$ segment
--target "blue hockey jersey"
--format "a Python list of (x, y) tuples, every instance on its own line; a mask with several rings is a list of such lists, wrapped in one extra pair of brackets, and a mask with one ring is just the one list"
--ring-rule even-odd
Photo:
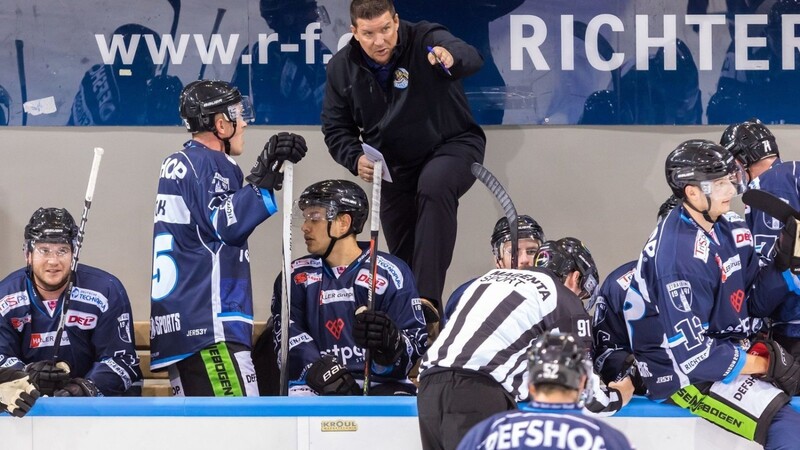
[(167, 157), (162, 164), (155, 207), (151, 296), (151, 370), (163, 369), (217, 342), (234, 342), (250, 347), (252, 338), (253, 311), (251, 279), (247, 239), (255, 228), (277, 210), (273, 192), (247, 185), (243, 187), (243, 174), (236, 162), (223, 152), (212, 150), (193, 140), (186, 143), (184, 149)]
[(630, 345), (629, 334), (624, 315), (626, 298), (633, 276), (638, 261), (631, 261), (622, 265), (610, 273), (601, 286), (595, 304), (595, 308), (592, 325), (594, 369), (605, 383), (615, 381), (622, 372), (624, 367), (624, 362), (628, 355), (633, 353)]
[(547, 404), (534, 402), (528, 407), (523, 407), (521, 411), (509, 411), (496, 414), (482, 421), (473, 427), (461, 441), (456, 450), (484, 450), (507, 449), (531, 450), (544, 449), (569, 449), (573, 448), (596, 449), (633, 450), (628, 440), (620, 431), (597, 419), (580, 415), (581, 410), (573, 404)]
[[(121, 282), (114, 276), (99, 269), (81, 264), (77, 266), (76, 276), (61, 342), (58, 359), (67, 362), (71, 368), (70, 376), (91, 379), (102, 394), (108, 396), (121, 395), (142, 378), (131, 327), (133, 320), (129, 298)], [(12, 273), (0, 282), (0, 366), (21, 369), (28, 363), (53, 359), (53, 347), (60, 318), (62, 301), (50, 309), (37, 294), (24, 268)]]
[[(359, 380), (363, 380), (364, 368), (364, 351), (356, 345), (351, 333), (357, 308), (367, 304), (370, 281), (370, 262), (368, 245), (361, 243), (362, 253), (337, 277), (330, 266), (318, 255), (309, 255), (293, 261), (291, 283), (291, 323), (289, 333), (288, 378), (291, 388), (304, 386), (304, 370), (324, 353), (331, 354)], [(393, 366), (380, 366), (373, 361), (371, 381), (378, 383), (389, 380), (410, 383), (407, 376), (412, 367), (426, 350), (427, 338), (426, 325), (413, 275), (408, 266), (398, 258), (379, 251), (377, 265), (377, 285), (373, 301), (375, 310), (386, 312), (400, 331), (404, 342), (404, 351)], [(271, 310), (274, 317), (276, 354), (280, 355), (281, 317), (281, 278), (276, 281)]]
[[(797, 162), (786, 162), (776, 159), (769, 169), (751, 181), (749, 187), (753, 189), (760, 189), (779, 197), (796, 210), (800, 210), (800, 167)], [(773, 319), (772, 327), (777, 334), (796, 338), (800, 338), (800, 279), (787, 272), (785, 280), (776, 280), (782, 288), (785, 282), (792, 291), (787, 293), (785, 297), (775, 296), (767, 307), (767, 314)], [(756, 247), (763, 264), (770, 264), (775, 244), (784, 224), (760, 210), (747, 208), (746, 213), (746, 220), (752, 232)]]
[(684, 205), (679, 205), (658, 225), (641, 253), (630, 289), (635, 295), (628, 295), (627, 300), (631, 305), (625, 314), (630, 326), (632, 346), (639, 365), (639, 371), (653, 399), (665, 399), (682, 387), (704, 381), (732, 381), (740, 372), (746, 359), (741, 341), (760, 329), (762, 324), (759, 316), (765, 302), (774, 293), (756, 284), (781, 276), (774, 270), (760, 271), (751, 233), (742, 218), (731, 212), (719, 217), (710, 234), (705, 231), (687, 214)]

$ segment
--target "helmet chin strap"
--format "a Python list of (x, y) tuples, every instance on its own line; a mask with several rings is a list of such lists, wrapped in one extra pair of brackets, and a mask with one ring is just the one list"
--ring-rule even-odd
[(324, 261), (329, 256), (338, 240), (346, 237), (354, 233), (354, 231), (351, 226), (351, 228), (348, 232), (341, 236), (337, 237), (334, 237), (330, 234), (332, 222), (328, 220), (327, 227), (327, 232), (328, 236), (331, 240), (329, 245), (324, 253), (321, 257)]
[[(230, 140), (235, 134), (237, 129), (237, 125), (236, 121), (232, 121), (228, 120), (232, 124), (233, 128), (233, 133), (229, 137), (225, 138), (221, 137), (215, 127), (213, 134), (216, 138), (223, 142), (224, 150), (225, 154), (230, 156)], [(227, 115), (226, 118), (227, 119)]]
[[(691, 209), (701, 214), (705, 220), (712, 224), (716, 222), (716, 220), (711, 218), (709, 214), (709, 209), (701, 210), (695, 207), (688, 199), (684, 199), (683, 203)], [(707, 206), (708, 204), (710, 208), (711, 202), (710, 195), (704, 194), (707, 201)]]

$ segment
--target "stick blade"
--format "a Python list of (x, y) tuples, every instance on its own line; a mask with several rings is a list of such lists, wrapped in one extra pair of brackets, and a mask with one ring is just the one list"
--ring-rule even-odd
[(479, 163), (472, 163), (471, 168), (472, 174), (488, 188), (502, 207), (505, 216), (509, 224), (510, 236), (512, 244), (511, 249), (511, 265), (513, 269), (518, 268), (518, 252), (517, 248), (518, 242), (518, 217), (516, 209), (510, 197), (505, 189), (496, 177), (485, 167)]
[(742, 199), (744, 203), (752, 208), (757, 209), (785, 223), (789, 218), (794, 217), (800, 220), (800, 213), (778, 197), (765, 191), (758, 189), (749, 189), (743, 194)]

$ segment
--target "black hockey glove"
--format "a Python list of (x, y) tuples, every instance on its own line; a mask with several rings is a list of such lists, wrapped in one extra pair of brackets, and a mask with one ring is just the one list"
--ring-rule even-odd
[(52, 396), (55, 391), (63, 387), (66, 382), (70, 379), (70, 370), (68, 365), (62, 361), (57, 363), (47, 360), (45, 361), (39, 361), (25, 365), (25, 372), (30, 376), (30, 380), (34, 383), (42, 395)]
[(360, 391), (358, 385), (350, 372), (342, 365), (338, 363), (334, 356), (325, 354), (319, 360), (315, 362), (306, 370), (305, 379), (308, 386), (322, 396), (335, 395), (359, 395)]
[(353, 337), (356, 345), (374, 351), (373, 359), (378, 364), (384, 366), (391, 366), (397, 361), (401, 354), (402, 350), (402, 339), (398, 329), (390, 318), (382, 311), (364, 311), (355, 315), (355, 323), (353, 329)]
[(633, 354), (630, 354), (625, 358), (623, 370), (617, 377), (615, 381), (621, 381), (626, 377), (630, 377), (632, 383), (634, 387), (634, 395), (645, 395), (647, 391), (647, 388), (643, 381), (642, 377), (639, 373), (635, 358)]
[(0, 408), (17, 417), (23, 417), (31, 408), (40, 396), (39, 392), (34, 384), (30, 382), (29, 377), (24, 371), (6, 368), (0, 368)]
[(246, 181), (260, 188), (274, 190), (279, 190), (282, 188), (283, 174), (280, 170), (283, 162), (288, 160), (293, 163), (297, 163), (305, 156), (307, 149), (305, 140), (302, 136), (291, 133), (282, 132), (271, 137), (258, 157), (256, 162), (252, 168), (250, 175), (246, 176)]
[(772, 383), (777, 387), (781, 389), (787, 394), (791, 396), (796, 394), (800, 385), (800, 362), (795, 361), (792, 355), (790, 354), (776, 342), (771, 340), (756, 340), (750, 348), (749, 353), (768, 358), (768, 371), (763, 375), (762, 379)]
[(91, 380), (77, 377), (69, 380), (63, 388), (58, 390), (54, 394), (55, 397), (96, 397), (99, 395), (99, 391), (95, 385)]
[(782, 272), (788, 269), (795, 274), (800, 274), (800, 248), (798, 236), (799, 227), (797, 219), (790, 217), (787, 221), (779, 236), (775, 252), (775, 267)]

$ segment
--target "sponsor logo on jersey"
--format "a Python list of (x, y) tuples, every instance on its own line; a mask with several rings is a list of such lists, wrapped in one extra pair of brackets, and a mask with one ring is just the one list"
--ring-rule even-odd
[(377, 266), (381, 268), (387, 272), (392, 279), (396, 288), (398, 289), (402, 289), (404, 284), (404, 279), (402, 273), (397, 265), (396, 265), (379, 255), (377, 261)]
[[(361, 268), (358, 273), (355, 280), (355, 284), (363, 287), (367, 289), (371, 289), (371, 280), (370, 271), (365, 268)], [(387, 289), (388, 285), (388, 280), (384, 277), (379, 274), (378, 273), (376, 282), (375, 293), (381, 295), (385, 293)]]
[(338, 318), (335, 320), (328, 320), (325, 324), (325, 328), (334, 336), (336, 340), (340, 340), (341, 333), (345, 325), (344, 319)]
[(165, 315), (151, 317), (151, 331), (150, 335), (151, 339), (159, 335), (180, 331), (181, 329), (181, 320), (180, 313), (173, 313)]
[(673, 375), (664, 375), (666, 376), (661, 376), (657, 377), (656, 382), (658, 384), (667, 383), (672, 381), (673, 377)]
[(233, 205), (232, 198), (228, 197), (223, 205), (225, 215), (228, 226), (232, 226), (238, 222)]
[(22, 317), (14, 317), (10, 318), (10, 322), (12, 327), (21, 333), (25, 325), (26, 324), (31, 323), (31, 316), (32, 315), (28, 314)]
[(164, 194), (159, 193), (156, 198), (154, 214), (154, 223), (162, 222), (166, 223), (183, 224), (189, 224), (191, 220), (190, 212), (184, 200), (181, 196)]
[(320, 352), (334, 355), (341, 364), (346, 367), (351, 359), (355, 358), (355, 362), (362, 362), (364, 359), (363, 349), (355, 346), (345, 346), (339, 347), (336, 343), (331, 347)]
[(67, 315), (66, 322), (66, 326), (70, 326), (77, 327), (84, 330), (94, 329), (97, 325), (97, 315), (80, 311), (70, 310)]
[(19, 292), (7, 295), (0, 300), (0, 315), (4, 316), (13, 309), (20, 307), (29, 305), (30, 303), (29, 299), (26, 293), (22, 292)]
[(192, 329), (187, 331), (186, 336), (188, 337), (201, 336), (206, 334), (207, 332), (207, 328), (200, 328), (198, 329)]
[(709, 240), (702, 230), (698, 230), (697, 236), (696, 236), (693, 256), (698, 259), (702, 260), (704, 263), (708, 261), (709, 251), (709, 247), (710, 243)]
[(634, 274), (636, 270), (635, 266), (634, 268), (619, 277), (616, 281), (620, 287), (624, 290), (628, 289), (633, 279)]
[(303, 285), (307, 287), (313, 284), (321, 281), (322, 277), (322, 273), (308, 272), (299, 272), (294, 275), (294, 280), (295, 284), (299, 285)]
[(174, 157), (167, 157), (162, 164), (160, 174), (160, 178), (164, 178), (170, 180), (182, 179), (186, 176), (187, 172), (187, 167), (178, 158)]
[(720, 269), (721, 273), (721, 280), (724, 284), (730, 276), (737, 271), (741, 269), (741, 265), (740, 256), (737, 254), (727, 260), (723, 263), (719, 255), (715, 255), (715, 260)]
[(688, 374), (694, 370), (698, 365), (701, 362), (707, 359), (710, 353), (710, 342), (703, 351), (696, 355), (684, 361), (679, 364), (684, 373)]
[(108, 301), (106, 297), (95, 291), (76, 287), (72, 292), (71, 296), (71, 300), (92, 305), (98, 308), (102, 312), (106, 312), (108, 309)]
[(744, 317), (737, 318), (739, 323), (735, 325), (730, 325), (721, 332), (731, 334), (729, 333), (745, 334), (749, 335), (761, 329), (763, 325), (762, 320), (758, 318)]
[(132, 380), (126, 370), (117, 363), (114, 358), (107, 358), (102, 362), (122, 379), (124, 384), (125, 390), (129, 389), (132, 384)]
[[(56, 334), (56, 330), (51, 332), (43, 333), (32, 333), (30, 339), (30, 345), (30, 349), (46, 347), (51, 347), (54, 345)], [(62, 333), (61, 342), (61, 346), (65, 346), (69, 345), (69, 340), (68, 333)]]
[(313, 338), (307, 333), (303, 333), (297, 336), (289, 338), (289, 348), (290, 350), (295, 347), (305, 342), (312, 342)]
[(737, 388), (734, 394), (734, 398), (739, 401), (743, 401), (745, 396), (748, 392), (756, 383), (756, 379), (752, 376), (747, 376), (744, 380)]
[(353, 302), (355, 301), (352, 287), (345, 288), (336, 290), (321, 290), (320, 295), (320, 305), (341, 302)]
[(688, 281), (682, 280), (668, 283), (666, 287), (672, 304), (675, 309), (682, 312), (688, 312), (691, 310), (692, 300), (692, 292), (691, 285)]
[(730, 302), (735, 311), (739, 313), (743, 304), (745, 296), (744, 291), (740, 289), (732, 293), (730, 297)]
[(753, 246), (753, 238), (751, 233), (749, 229), (745, 228), (738, 228), (733, 230), (732, 229), (732, 233), (736, 247), (739, 248), (750, 246)]
[(0, 355), (0, 368), (4, 368), (11, 367), (20, 363), (22, 362), (17, 358), (15, 357), (7, 357), (4, 355)]
[(121, 340), (126, 343), (131, 343), (132, 341), (130, 330), (130, 314), (124, 313), (117, 317), (118, 325), (118, 334)]
[(225, 363), (220, 352), (218, 347), (215, 345), (208, 350), (208, 356), (210, 356), (211, 364), (206, 363), (207, 370), (210, 369), (216, 372), (214, 376), (214, 383), (219, 385), (222, 389), (222, 396), (235, 396), (234, 388), (231, 379), (236, 379), (237, 375), (230, 365)]
[(557, 448), (606, 449), (607, 443), (600, 431), (594, 431), (585, 425), (582, 420), (576, 423), (571, 420), (555, 420), (547, 418), (541, 419), (537, 417), (529, 420), (514, 419), (513, 423), (502, 423), (491, 431), (481, 442), (480, 448), (491, 449), (532, 448)]
[(321, 259), (313, 258), (305, 258), (301, 259), (298, 259), (292, 262), (292, 271), (301, 267), (313, 267), (318, 268), (322, 267)]

